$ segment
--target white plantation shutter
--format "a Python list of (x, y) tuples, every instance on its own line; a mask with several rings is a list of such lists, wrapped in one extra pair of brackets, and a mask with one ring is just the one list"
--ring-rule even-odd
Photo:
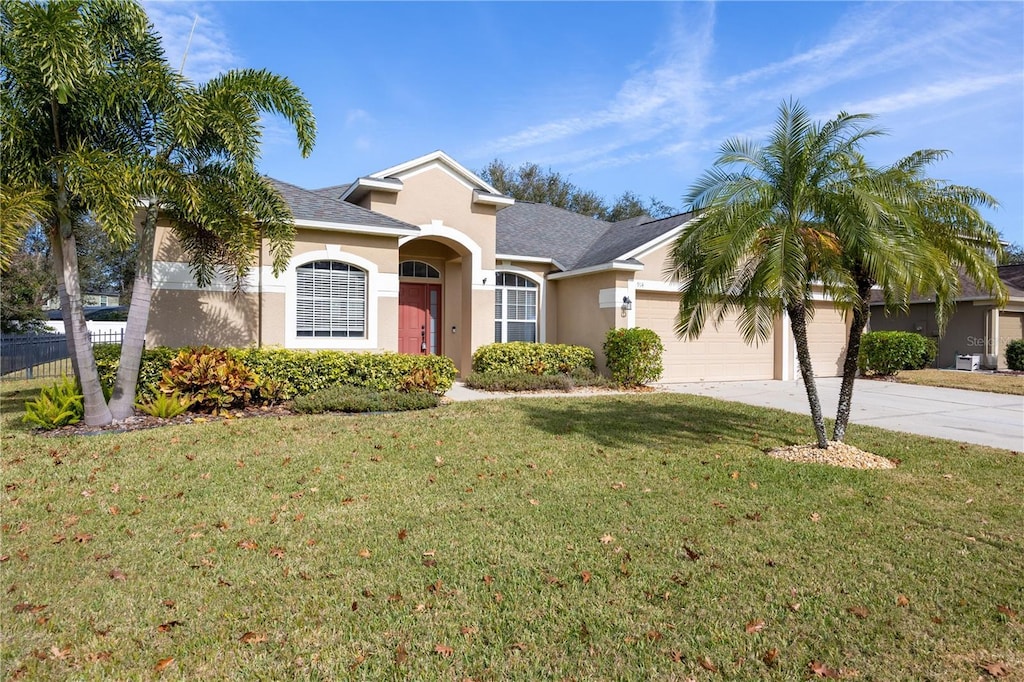
[(495, 342), (523, 341), (532, 342), (537, 341), (537, 302), (538, 288), (536, 283), (522, 276), (506, 272), (498, 272), (496, 276), (495, 305)]
[(366, 273), (357, 267), (334, 261), (317, 261), (299, 266), (296, 270), (296, 336), (333, 337), (364, 337), (366, 332)]

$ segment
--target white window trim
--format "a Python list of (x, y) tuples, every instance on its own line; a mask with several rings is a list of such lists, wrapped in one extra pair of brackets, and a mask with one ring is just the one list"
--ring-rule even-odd
[[(499, 288), (496, 283), (497, 274), (501, 272), (507, 272), (521, 276), (537, 284), (537, 317), (536, 321), (537, 327), (537, 341), (540, 343), (546, 343), (546, 283), (544, 278), (529, 270), (512, 265), (503, 265), (495, 269), (494, 273), (495, 291)], [(503, 307), (506, 302), (503, 296)], [(503, 289), (506, 287), (499, 287)]]
[[(337, 245), (327, 245), (326, 250), (304, 253), (292, 258), (287, 268), (278, 280), (283, 280), (285, 291), (285, 347), (301, 349), (374, 350), (378, 349), (378, 306), (380, 295), (381, 276), (377, 265), (368, 259), (343, 251)], [(366, 317), (366, 338), (298, 337), (296, 330), (297, 304), (297, 286), (296, 269), (300, 266), (311, 262), (324, 260), (344, 262), (364, 270), (367, 276)], [(395, 275), (395, 287), (397, 290), (397, 275)]]

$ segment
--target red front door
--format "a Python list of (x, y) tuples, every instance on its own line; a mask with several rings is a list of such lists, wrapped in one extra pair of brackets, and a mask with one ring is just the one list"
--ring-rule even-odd
[(399, 352), (411, 354), (440, 354), (441, 285), (437, 284), (415, 283), (402, 282), (399, 286)]

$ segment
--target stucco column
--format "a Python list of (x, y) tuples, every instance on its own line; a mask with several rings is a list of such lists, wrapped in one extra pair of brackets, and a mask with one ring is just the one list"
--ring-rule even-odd
[(993, 306), (988, 312), (987, 332), (985, 342), (985, 354), (984, 363), (986, 367), (998, 368), (1000, 329), (999, 331), (1000, 311), (998, 307)]

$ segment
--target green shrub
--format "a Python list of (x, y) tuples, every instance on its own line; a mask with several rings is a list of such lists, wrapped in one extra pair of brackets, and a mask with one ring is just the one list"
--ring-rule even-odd
[(508, 343), (496, 343), (482, 346), (474, 352), (472, 360), (472, 371), (484, 373), (550, 375), (567, 374), (578, 368), (594, 369), (595, 365), (594, 351), (584, 346), (521, 342)]
[(597, 387), (610, 388), (615, 386), (614, 382), (598, 373), (590, 368), (581, 367), (573, 370), (568, 374), (575, 387)]
[(187, 411), (192, 404), (191, 399), (176, 392), (169, 394), (160, 394), (149, 397), (143, 401), (136, 403), (136, 408), (151, 416), (163, 419), (169, 419), (180, 415)]
[[(178, 349), (166, 347), (145, 348), (142, 354), (139, 375), (136, 388), (136, 394), (139, 398), (156, 397), (160, 392), (158, 387), (164, 371), (168, 369), (172, 360), (179, 353)], [(93, 348), (94, 356), (96, 360), (101, 382), (105, 392), (112, 390), (119, 366), (121, 346), (117, 344), (96, 344)]]
[(626, 386), (638, 386), (657, 381), (661, 376), (663, 371), (662, 360), (663, 346), (659, 336), (653, 330), (638, 328), (616, 329), (608, 331), (603, 347), (608, 367), (614, 381)]
[(63, 381), (41, 390), (38, 398), (25, 404), (26, 411), (23, 420), (40, 428), (47, 429), (53, 429), (63, 426), (78, 423), (84, 417), (84, 398), (74, 381), (66, 377)]
[(439, 404), (439, 397), (432, 393), (421, 391), (408, 392), (394, 391), (376, 391), (368, 388), (346, 385), (336, 385), (294, 399), (292, 406), (293, 411), (303, 413), (343, 412), (352, 413), (401, 411), (434, 408)]
[(451, 388), (457, 374), (455, 366), (450, 357), (434, 355), (414, 355), (394, 353), (360, 353), (328, 350), (312, 351), (272, 348), (231, 349), (231, 355), (253, 371), (264, 380), (273, 380), (288, 386), (293, 396), (305, 395), (338, 384), (361, 386), (378, 391), (401, 390), (419, 390), (442, 394)]
[(466, 386), (475, 389), (489, 391), (518, 392), (523, 391), (569, 391), (575, 386), (572, 380), (567, 374), (541, 375), (524, 372), (513, 374), (490, 372), (472, 372), (465, 379)]
[(159, 387), (161, 392), (168, 395), (178, 393), (188, 398), (193, 406), (215, 414), (220, 411), (249, 404), (257, 385), (257, 377), (250, 369), (230, 355), (226, 350), (204, 346), (203, 347), (182, 349), (164, 372)]
[(1024, 371), (1024, 339), (1018, 339), (1009, 342), (1006, 347), (1005, 352), (1007, 367), (1012, 370), (1019, 371)]
[(937, 346), (933, 340), (916, 333), (893, 331), (866, 332), (862, 337), (858, 360), (858, 366), (861, 372), (867, 375), (893, 376), (902, 370), (920, 369), (934, 362)]

